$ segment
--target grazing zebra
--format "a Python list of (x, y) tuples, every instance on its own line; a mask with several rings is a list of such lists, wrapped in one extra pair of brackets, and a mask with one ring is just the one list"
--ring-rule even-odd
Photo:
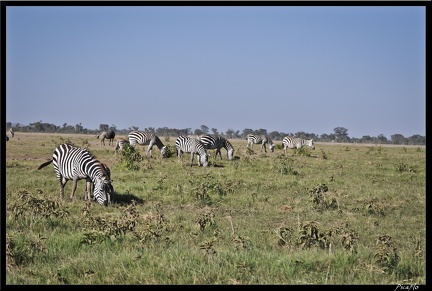
[(208, 155), (205, 148), (201, 142), (197, 139), (184, 136), (179, 136), (176, 140), (175, 145), (176, 143), (177, 154), (178, 158), (178, 162), (181, 162), (181, 157), (184, 152), (186, 153), (190, 153), (191, 155), (191, 161), (190, 165), (192, 168), (194, 156), (196, 153), (198, 157), (198, 165), (201, 166), (207, 167), (208, 165)]
[(120, 138), (119, 138), (116, 143), (115, 154), (117, 155), (119, 151), (122, 151), (125, 145), (126, 144), (130, 144), (129, 140), (128, 139)]
[(132, 131), (128, 134), (128, 136), (129, 142), (131, 146), (135, 146), (136, 144), (143, 145), (148, 145), (147, 152), (147, 156), (149, 153), (151, 158), (152, 156), (152, 149), (155, 144), (159, 149), (161, 153), (162, 157), (166, 157), (167, 153), (167, 147), (161, 142), (160, 138), (153, 133), (152, 132)]
[(294, 149), (294, 148), (298, 149), (304, 146), (308, 146), (312, 149), (314, 150), (315, 149), (315, 145), (314, 144), (313, 139), (306, 139), (296, 138), (291, 136), (287, 136), (283, 138), (282, 143), (284, 147), (284, 153), (286, 154), (287, 149), (289, 148)]
[[(87, 186), (86, 187), (87, 191), (90, 191), (93, 182), (94, 186), (93, 197), (102, 205), (107, 205), (108, 201), (107, 194), (110, 190), (110, 186), (111, 182), (101, 164), (87, 149), (75, 147), (68, 144), (60, 144), (55, 150), (51, 159), (38, 167), (38, 170), (53, 162), (55, 171), (60, 187), (60, 196), (62, 200), (64, 197), (64, 188), (68, 180), (72, 180), (73, 182), (70, 200), (72, 200), (77, 186), (77, 180), (86, 179)], [(86, 197), (90, 197), (90, 193), (88, 192)]]
[(10, 128), (9, 131), (10, 135), (11, 133), (11, 138), (14, 138), (14, 132), (13, 128)]
[[(107, 198), (109, 204), (112, 200), (113, 202), (114, 189), (111, 183), (106, 186), (107, 194)], [(107, 178), (108, 180), (112, 181), (111, 178), (111, 172), (108, 166), (104, 163), (100, 163), (103, 173)], [(88, 196), (92, 191), (93, 193), (93, 189), (89, 189), (87, 188), (90, 187), (95, 185), (92, 183), (86, 183), (86, 190), (84, 198), (86, 200), (91, 198)], [(95, 199), (94, 196), (93, 199)]]
[(101, 133), (101, 134), (96, 137), (97, 138), (99, 139), (100, 136), (101, 140), (101, 145), (103, 144), (105, 147), (105, 143), (104, 140), (107, 139), (109, 140), (109, 145), (113, 145), (113, 143), (115, 136), (115, 132), (111, 129), (109, 129), (109, 130), (105, 132), (105, 131)]
[(222, 160), (221, 152), (220, 149), (224, 147), (227, 151), (227, 156), (229, 160), (233, 160), (234, 156), (234, 149), (231, 143), (226, 139), (225, 138), (218, 135), (201, 135), (199, 138), (202, 144), (204, 145), (205, 149), (216, 149), (215, 158), (216, 160), (218, 152), (221, 160)]
[(266, 146), (264, 146), (268, 143), (269, 144), (269, 148), (271, 152), (274, 152), (274, 148), (275, 146), (272, 141), (270, 137), (267, 135), (263, 135), (257, 136), (252, 134), (248, 134), (246, 140), (247, 138), (248, 143), (247, 147), (251, 149), (252, 149), (254, 143), (255, 144), (261, 144), (261, 150), (264, 149), (264, 150), (267, 154)]

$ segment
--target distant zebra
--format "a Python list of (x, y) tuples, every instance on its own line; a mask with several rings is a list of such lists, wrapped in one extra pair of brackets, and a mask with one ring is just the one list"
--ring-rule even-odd
[(275, 146), (272, 141), (270, 137), (267, 135), (263, 135), (257, 136), (252, 134), (248, 134), (246, 140), (247, 138), (248, 143), (247, 147), (251, 149), (252, 149), (254, 143), (255, 144), (261, 144), (261, 151), (263, 148), (265, 152), (267, 152), (266, 147), (267, 142), (269, 144), (269, 148), (271, 152), (274, 152), (274, 148)]
[(285, 155), (288, 148), (293, 149), (295, 148), (298, 149), (304, 146), (308, 146), (312, 149), (314, 150), (315, 149), (315, 145), (314, 144), (313, 139), (306, 139), (296, 138), (291, 136), (287, 136), (283, 138), (282, 143), (284, 147), (284, 151)]
[(215, 156), (215, 160), (217, 157), (218, 152), (221, 160), (222, 160), (221, 152), (220, 149), (224, 147), (227, 151), (227, 156), (229, 160), (233, 160), (234, 156), (234, 149), (231, 143), (226, 139), (225, 138), (218, 135), (202, 135), (198, 137), (206, 149), (216, 149)]
[(111, 129), (109, 129), (109, 130), (105, 132), (105, 131), (101, 133), (101, 134), (96, 137), (97, 138), (99, 139), (100, 136), (101, 141), (101, 145), (103, 144), (105, 147), (105, 143), (104, 140), (107, 139), (109, 140), (109, 146), (114, 145), (115, 132)]
[(14, 138), (14, 132), (13, 128), (10, 128), (9, 131), (10, 135), (11, 133), (11, 138)]
[(93, 195), (100, 205), (108, 205), (107, 191), (109, 194), (111, 182), (107, 176), (105, 171), (102, 167), (100, 162), (86, 149), (77, 147), (67, 144), (60, 144), (55, 150), (51, 159), (38, 167), (38, 170), (53, 162), (54, 168), (60, 188), (60, 196), (62, 200), (64, 197), (64, 189), (68, 180), (72, 180), (73, 182), (70, 200), (72, 200), (77, 186), (77, 180), (86, 179), (86, 188), (88, 192), (86, 197), (90, 197), (89, 191), (94, 183), (94, 190)]
[(131, 131), (128, 135), (129, 142), (131, 146), (135, 146), (136, 144), (143, 145), (148, 145), (147, 152), (147, 156), (149, 153), (151, 158), (152, 156), (152, 149), (155, 144), (159, 149), (161, 153), (162, 157), (166, 157), (167, 153), (167, 147), (161, 142), (160, 138), (153, 133), (151, 132), (135, 131)]
[(177, 152), (178, 162), (181, 162), (181, 157), (183, 153), (190, 153), (191, 155), (191, 160), (190, 165), (192, 168), (194, 156), (196, 153), (198, 157), (198, 165), (201, 166), (207, 167), (208, 165), (208, 155), (203, 145), (198, 139), (186, 137), (187, 136), (180, 136), (176, 139), (176, 143), (175, 141)]
[(128, 139), (120, 138), (119, 138), (116, 143), (115, 152), (116, 156), (120, 150), (121, 151), (122, 151), (125, 145), (126, 144), (130, 144), (129, 140)]

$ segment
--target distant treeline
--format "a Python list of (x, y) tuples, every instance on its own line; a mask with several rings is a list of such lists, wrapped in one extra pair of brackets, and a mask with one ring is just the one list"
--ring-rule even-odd
[(140, 129), (134, 126), (124, 129), (117, 129), (115, 125), (100, 124), (99, 129), (93, 130), (84, 128), (81, 123), (74, 126), (65, 123), (61, 126), (40, 122), (42, 121), (23, 125), (18, 123), (14, 124), (10, 122), (6, 122), (6, 131), (12, 127), (16, 133), (23, 132), (35, 132), (77, 134), (93, 134), (97, 135), (106, 130), (112, 129), (116, 132), (116, 136), (127, 136), (130, 131), (135, 130), (140, 130), (154, 133), (159, 136), (199, 135), (202, 134), (214, 134), (223, 136), (232, 139), (238, 138), (245, 139), (248, 134), (253, 134), (258, 135), (265, 134), (269, 135), (272, 140), (280, 141), (286, 136), (294, 136), (306, 139), (313, 139), (318, 142), (364, 143), (385, 144), (414, 145), (426, 145), (426, 136), (414, 135), (410, 137), (405, 137), (401, 134), (397, 134), (391, 135), (389, 140), (382, 134), (375, 137), (367, 135), (360, 138), (351, 138), (348, 134), (348, 129), (341, 127), (335, 127), (333, 133), (317, 135), (317, 134), (304, 132), (288, 133), (275, 131), (269, 132), (265, 129), (259, 129), (257, 130), (245, 128), (240, 132), (239, 130), (229, 129), (225, 132), (220, 132), (215, 128), (210, 128), (202, 124), (199, 129), (192, 130), (192, 128), (179, 129), (166, 127), (158, 128), (152, 128), (152, 127)]

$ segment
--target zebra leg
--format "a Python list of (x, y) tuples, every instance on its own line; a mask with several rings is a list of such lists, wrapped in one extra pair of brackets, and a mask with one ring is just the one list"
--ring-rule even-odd
[(87, 177), (86, 180), (86, 192), (84, 198), (84, 200), (91, 199), (91, 195), (93, 188), (93, 184), (90, 178)]
[(219, 155), (221, 160), (222, 160), (222, 156), (221, 153), (220, 148), (217, 148), (216, 150), (215, 157), (215, 161), (217, 158), (218, 153)]
[(181, 162), (182, 151), (179, 149), (178, 148), (177, 155), (178, 159), (178, 163), (182, 163)]
[[(193, 164), (194, 154), (195, 153), (191, 152), (191, 159), (190, 166), (192, 167)], [(200, 162), (198, 158), (198, 165), (200, 165)]]
[(64, 189), (67, 182), (67, 180), (63, 177), (59, 177), (58, 182), (59, 182), (60, 190), (60, 197), (63, 201), (64, 197)]
[(153, 146), (152, 142), (150, 142), (148, 147), (147, 150), (147, 155), (151, 155), (149, 156), (152, 157), (152, 150)]
[(72, 193), (71, 191), (70, 201), (72, 201), (74, 196), (75, 190), (76, 192), (78, 178), (73, 178)]

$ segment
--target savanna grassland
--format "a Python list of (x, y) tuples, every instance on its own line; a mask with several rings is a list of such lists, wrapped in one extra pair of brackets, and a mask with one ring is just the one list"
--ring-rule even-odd
[[(16, 132), (15, 137), (6, 143), (6, 194), (6, 285), (47, 284), (229, 284), (350, 285), (364, 284), (371, 285), (426, 284), (426, 147), (316, 143), (316, 150), (289, 150), (285, 157), (280, 141), (276, 141), (275, 152), (262, 152), (258, 144), (248, 151), (245, 140), (230, 140), (235, 149), (235, 160), (227, 161), (226, 150), (222, 149), (223, 160), (215, 159), (211, 150), (210, 167), (190, 166), (190, 155), (185, 153), (179, 165), (175, 152), (175, 137), (159, 137), (169, 147), (171, 156), (163, 159), (155, 146), (152, 158), (145, 156), (146, 147), (139, 146), (132, 161), (123, 155), (115, 155), (114, 146), (102, 145), (94, 135), (33, 134)], [(80, 180), (74, 199), (69, 202), (72, 182), (67, 182), (64, 201), (60, 200), (59, 187), (52, 164), (38, 171), (38, 166), (52, 157), (55, 147), (63, 141), (87, 148), (101, 161), (110, 166), (115, 192), (114, 201), (106, 207), (84, 200), (85, 182)]]

